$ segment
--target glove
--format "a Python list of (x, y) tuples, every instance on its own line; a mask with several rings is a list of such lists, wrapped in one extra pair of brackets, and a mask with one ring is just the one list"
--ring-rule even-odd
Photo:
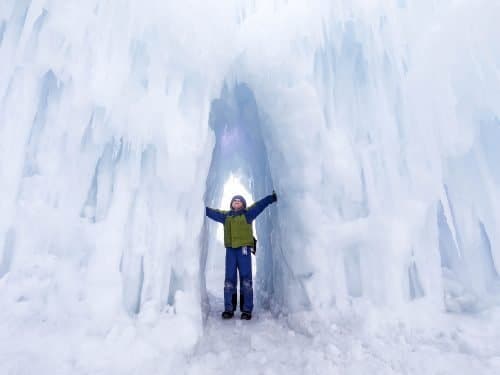
[(273, 198), (273, 202), (276, 202), (277, 200), (277, 196), (274, 190), (273, 190), (272, 194), (271, 194)]

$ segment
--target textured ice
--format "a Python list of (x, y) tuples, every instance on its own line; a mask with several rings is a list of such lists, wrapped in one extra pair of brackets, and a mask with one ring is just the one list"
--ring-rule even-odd
[[(0, 373), (16, 373), (149, 373), (204, 369), (214, 373), (232, 366), (230, 348), (239, 344), (249, 352), (262, 353), (266, 345), (276, 350), (250, 360), (248, 373), (267, 372), (426, 373), (495, 373), (499, 372), (500, 304), (500, 48), (499, 3), (494, 0), (356, 0), (120, 1), (4, 0), (0, 1), (0, 341)], [(228, 328), (215, 321), (222, 304), (212, 286), (222, 277), (223, 263), (211, 274), (222, 248), (216, 241), (217, 225), (204, 219), (204, 205), (227, 208), (221, 198), (229, 176), (236, 176), (256, 200), (275, 189), (280, 199), (256, 220), (259, 248), (257, 256), (255, 331), (236, 323)], [(310, 348), (301, 363), (296, 349), (304, 345)], [(228, 341), (217, 344), (217, 329)], [(481, 343), (481, 331), (489, 334)]]

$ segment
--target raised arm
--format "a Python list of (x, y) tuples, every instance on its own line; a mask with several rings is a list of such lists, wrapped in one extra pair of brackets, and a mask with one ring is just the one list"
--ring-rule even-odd
[(224, 224), (228, 211), (225, 211), (206, 207), (206, 216), (213, 220), (218, 222)]
[(277, 197), (275, 193), (273, 191), (273, 194), (269, 195), (262, 199), (256, 202), (247, 209), (246, 217), (248, 222), (250, 222), (254, 220), (266, 207), (272, 203), (277, 201)]

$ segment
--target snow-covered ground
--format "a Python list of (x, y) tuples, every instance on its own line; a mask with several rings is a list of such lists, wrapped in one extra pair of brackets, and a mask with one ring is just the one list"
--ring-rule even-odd
[[(380, 373), (499, 374), (500, 288), (500, 48), (500, 3), (495, 0), (227, 0), (120, 0), (1, 0), (0, 11), (0, 374), (111, 374), (218, 373), (224, 368), (251, 373)], [(256, 220), (257, 250), (255, 281), (255, 321), (220, 321), (224, 251), (217, 241), (217, 225), (203, 217), (205, 205), (227, 209), (226, 184), (236, 177), (254, 201), (276, 190), (279, 199)]]
[[(321, 317), (309, 313), (278, 317), (257, 308), (251, 321), (240, 321), (238, 312), (233, 320), (226, 321), (219, 318), (223, 303), (221, 298), (210, 296), (213, 307), (209, 314), (200, 340), (187, 351), (183, 339), (188, 327), (180, 322), (176, 325), (152, 323), (143, 318), (131, 324), (117, 320), (108, 332), (62, 332), (42, 321), (26, 324), (21, 331), (13, 322), (10, 330), (2, 330), (0, 337), (2, 344), (0, 356), (3, 374), (152, 374), (218, 374), (227, 373), (254, 374), (431, 374), (468, 374), (495, 375), (500, 369), (500, 323), (498, 310), (470, 317), (442, 314), (424, 317), (414, 317), (404, 322), (387, 311), (368, 316), (357, 315), (354, 308), (349, 314), (327, 311)], [(168, 318), (169, 312), (162, 312)]]
[[(442, 314), (436, 316), (404, 322), (387, 312), (368, 317), (352, 314), (340, 314), (324, 313), (328, 319), (320, 320), (307, 314), (277, 318), (271, 316), (269, 312), (257, 310), (254, 320), (249, 322), (238, 320), (238, 313), (232, 321), (220, 320), (220, 309), (210, 313), (204, 333), (184, 371), (188, 374), (219, 374), (233, 372), (243, 374), (428, 374), (498, 374), (500, 367), (500, 333), (498, 317), (499, 312), (467, 318)], [(222, 306), (222, 301), (214, 299), (214, 305)]]

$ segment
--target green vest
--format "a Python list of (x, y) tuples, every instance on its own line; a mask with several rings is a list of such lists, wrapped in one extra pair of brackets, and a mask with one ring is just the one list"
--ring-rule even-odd
[(236, 216), (226, 216), (224, 224), (224, 246), (227, 247), (235, 248), (243, 246), (254, 246), (253, 231), (252, 224), (248, 224), (244, 213)]

